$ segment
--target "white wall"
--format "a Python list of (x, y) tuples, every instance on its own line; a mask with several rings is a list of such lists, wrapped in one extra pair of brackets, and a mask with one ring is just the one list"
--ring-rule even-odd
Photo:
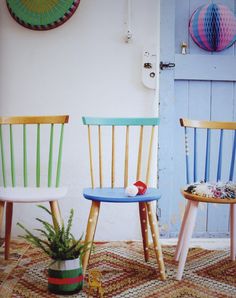
[[(82, 0), (78, 9), (69, 21), (56, 29), (43, 32), (32, 31), (18, 25), (9, 14), (4, 0), (0, 0), (0, 115), (70, 114), (70, 122), (65, 131), (65, 143), (63, 155), (64, 159), (62, 182), (70, 187), (66, 200), (61, 204), (64, 217), (66, 218), (71, 207), (75, 208), (76, 214), (74, 233), (85, 231), (90, 202), (82, 199), (82, 188), (90, 183), (88, 164), (85, 160), (87, 156), (87, 139), (86, 130), (81, 124), (81, 115), (98, 116), (151, 116), (156, 114), (156, 101), (154, 91), (144, 87), (141, 82), (141, 61), (143, 47), (156, 42), (157, 28), (157, 0), (133, 0), (132, 22), (133, 28), (133, 42), (129, 44), (124, 42), (126, 5), (126, 0)], [(137, 206), (106, 205), (101, 207), (100, 223), (97, 229), (97, 239), (140, 239), (139, 222), (136, 215)], [(15, 224), (18, 220), (33, 227), (32, 222), (38, 211), (36, 207), (31, 205), (16, 205), (14, 212), (13, 236), (19, 233)]]

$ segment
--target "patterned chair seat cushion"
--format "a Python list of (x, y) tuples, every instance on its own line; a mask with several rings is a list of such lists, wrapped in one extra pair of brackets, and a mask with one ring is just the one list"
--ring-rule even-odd
[(184, 191), (189, 193), (192, 194), (210, 198), (227, 199), (236, 199), (236, 183), (229, 181), (231, 182), (225, 182), (219, 181), (217, 182), (198, 182), (187, 185)]

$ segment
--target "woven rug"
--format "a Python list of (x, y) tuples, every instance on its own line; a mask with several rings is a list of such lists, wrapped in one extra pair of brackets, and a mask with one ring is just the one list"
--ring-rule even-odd
[[(124, 298), (128, 297), (139, 298), (155, 298), (159, 297), (168, 298), (185, 298), (194, 297), (199, 298), (222, 297), (236, 297), (236, 263), (230, 260), (228, 251), (212, 251), (195, 248), (190, 250), (183, 278), (180, 282), (175, 280), (177, 265), (173, 258), (175, 246), (164, 246), (163, 251), (168, 277), (167, 281), (162, 282), (159, 277), (153, 251), (151, 249), (150, 261), (146, 264), (143, 257), (142, 246), (140, 242), (111, 242), (96, 244), (95, 252), (92, 255), (88, 269), (98, 269), (102, 272), (103, 280), (103, 285), (105, 292), (104, 297), (115, 298)], [(0, 298), (6, 298), (11, 297), (15, 298), (28, 297), (32, 298), (37, 297), (62, 297), (47, 292), (47, 266), (49, 263), (49, 259), (37, 249), (33, 248), (27, 243), (17, 241), (13, 241), (11, 252), (10, 261), (3, 261), (3, 253), (1, 250), (0, 261)], [(87, 286), (85, 281), (84, 290), (78, 294), (69, 297), (87, 297)], [(93, 297), (96, 297), (95, 292)]]

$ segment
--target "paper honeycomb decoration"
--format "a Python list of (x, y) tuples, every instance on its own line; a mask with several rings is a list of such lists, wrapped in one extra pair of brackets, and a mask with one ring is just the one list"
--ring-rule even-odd
[(6, 0), (7, 6), (12, 17), (21, 25), (30, 29), (35, 30), (47, 30), (55, 28), (63, 24), (73, 15), (77, 8), (81, 0)]
[(213, 4), (204, 5), (195, 10), (190, 19), (189, 24), (189, 31), (192, 38), (197, 45), (201, 48), (207, 51), (221, 51), (231, 46), (235, 42), (236, 38), (236, 18), (232, 11), (226, 6), (221, 4), (215, 4), (211, 3)]

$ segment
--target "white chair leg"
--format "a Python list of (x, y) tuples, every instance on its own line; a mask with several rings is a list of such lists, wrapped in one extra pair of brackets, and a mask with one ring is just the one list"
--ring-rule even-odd
[(178, 270), (176, 278), (177, 280), (181, 280), (183, 274), (184, 268), (186, 261), (189, 248), (189, 245), (194, 228), (195, 224), (198, 206), (198, 202), (192, 201), (191, 200), (188, 216), (186, 223), (186, 227), (184, 235), (183, 240), (182, 248), (179, 260)]
[(180, 254), (182, 249), (184, 236), (186, 228), (186, 219), (187, 221), (190, 205), (190, 201), (188, 200), (185, 210), (184, 215), (182, 221), (181, 228), (179, 233), (177, 245), (174, 258), (175, 261), (179, 261)]
[(236, 204), (231, 204), (230, 207), (230, 241), (231, 253), (231, 257), (232, 261), (235, 261), (236, 249)]

